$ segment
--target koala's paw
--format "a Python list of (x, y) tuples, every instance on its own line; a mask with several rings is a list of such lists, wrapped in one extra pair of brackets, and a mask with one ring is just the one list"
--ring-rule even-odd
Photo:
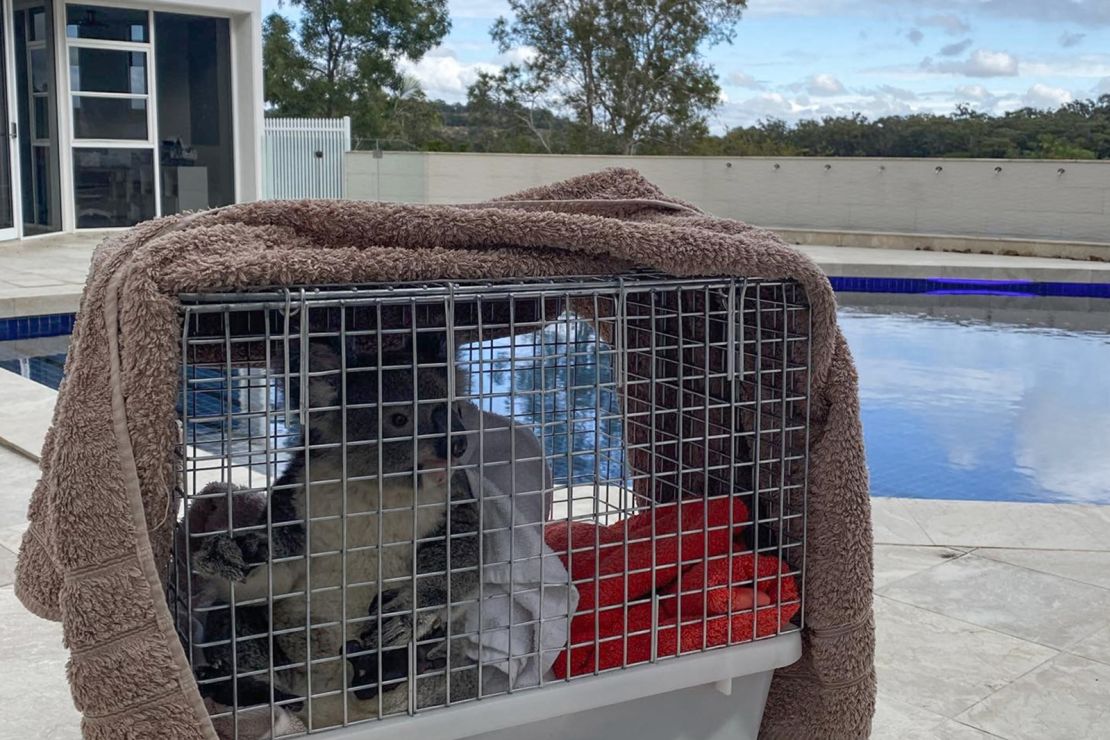
[[(398, 588), (381, 592), (371, 605), (369, 612), (371, 619), (365, 622), (365, 627), (359, 637), (362, 644), (371, 649), (385, 648), (406, 645), (415, 640), (419, 640), (442, 627), (445, 616), (440, 609), (419, 611), (413, 620), (413, 596), (410, 588)], [(379, 633), (377, 614), (382, 614), (380, 631)]]
[(194, 554), (193, 559), (196, 570), (204, 574), (228, 579), (243, 583), (253, 569), (268, 560), (269, 554), (268, 542), (265, 533), (254, 532), (237, 535), (223, 532), (205, 538)]

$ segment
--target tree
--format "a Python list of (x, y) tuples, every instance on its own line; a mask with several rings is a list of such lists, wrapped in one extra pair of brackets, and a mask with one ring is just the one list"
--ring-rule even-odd
[(706, 114), (719, 104), (720, 91), (712, 68), (702, 58), (705, 47), (731, 42), (746, 0), (508, 0), (514, 19), (499, 18), (490, 33), (502, 52), (521, 46), (536, 50), (534, 56), (522, 65), (522, 75), (533, 90), (549, 91), (589, 134), (597, 130), (612, 139), (623, 153), (632, 154), (646, 140), (683, 139), (688, 131), (704, 125)]
[(264, 23), (265, 97), (272, 111), (278, 115), (329, 117), (351, 115), (356, 132), (367, 136), (381, 135), (393, 98), (404, 92), (405, 82), (398, 65), (402, 58), (418, 59), (442, 40), (450, 28), (445, 0), (289, 0), (302, 11), (296, 28), (279, 14), (271, 14)]
[(503, 131), (515, 138), (520, 137), (533, 139), (545, 153), (553, 153), (550, 126), (553, 117), (545, 105), (549, 101), (546, 91), (527, 76), (519, 66), (509, 65), (496, 74), (482, 71), (468, 90), (468, 108), (474, 115), (476, 124), (488, 130)]

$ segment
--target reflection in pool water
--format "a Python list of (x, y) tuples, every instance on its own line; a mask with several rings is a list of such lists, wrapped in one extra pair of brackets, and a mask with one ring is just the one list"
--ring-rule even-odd
[[(841, 308), (840, 322), (858, 365), (863, 419), (873, 495), (923, 498), (1110, 503), (1110, 313), (1083, 312), (1081, 324), (1098, 330), (1076, 331), (919, 315), (910, 305), (900, 309), (906, 313), (857, 306)], [(1021, 299), (1038, 308), (1035, 318), (1060, 323), (1061, 315), (1046, 315), (1034, 299)], [(1022, 321), (1021, 310), (1009, 312), (1004, 321)], [(934, 307), (947, 299), (933, 297)], [(1062, 302), (1058, 309), (1077, 308)]]

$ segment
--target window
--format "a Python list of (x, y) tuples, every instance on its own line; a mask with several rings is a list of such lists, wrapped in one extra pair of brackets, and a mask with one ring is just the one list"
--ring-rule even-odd
[(151, 136), (148, 73), (148, 53), (144, 47), (133, 48), (130, 44), (118, 47), (104, 47), (100, 41), (97, 46), (80, 46), (70, 41), (69, 53), (69, 77), (73, 118), (73, 135), (75, 140), (117, 140), (150, 142)]
[(73, 177), (77, 228), (125, 227), (157, 216), (157, 184), (155, 168), (153, 107), (150, 62), (152, 55), (149, 11), (78, 5), (66, 7), (69, 95), (73, 144)]
[(161, 13), (155, 13), (158, 133), (160, 142), (162, 213), (168, 214), (234, 203), (234, 173), (229, 22), (225, 19)]
[(78, 228), (124, 227), (155, 217), (154, 166), (153, 149), (95, 148), (75, 148), (73, 156), (77, 219)]
[(54, 26), (53, 5), (36, 1), (14, 10), (15, 67), (18, 120), (18, 130), (26, 134), (19, 137), (19, 154), (21, 165), (21, 196), (24, 233), (28, 235), (53, 232), (61, 229), (61, 194), (59, 156), (59, 133), (57, 123), (57, 105), (66, 99), (56, 97), (53, 30)]
[(68, 5), (66, 11), (67, 37), (74, 39), (85, 39), (145, 43), (149, 41), (148, 34), (149, 24), (147, 11), (82, 5)]
[(115, 98), (74, 96), (73, 105), (74, 133), (75, 139), (107, 140), (111, 139), (132, 140), (147, 140), (147, 103), (145, 99), (132, 100)]

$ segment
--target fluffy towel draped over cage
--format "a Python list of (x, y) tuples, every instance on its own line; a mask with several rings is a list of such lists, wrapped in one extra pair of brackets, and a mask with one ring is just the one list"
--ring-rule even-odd
[[(764, 719), (764, 737), (866, 738), (874, 705), (871, 529), (855, 370), (845, 342), (836, 325), (835, 300), (828, 282), (815, 264), (767, 231), (714, 217), (664, 194), (633, 170), (611, 169), (489, 202), (464, 206), (416, 206), (333, 201), (261, 202), (160, 219), (108, 238), (94, 255), (51, 428), (42, 453), (42, 477), (33, 495), (16, 574), (16, 593), (28, 610), (61, 623), (71, 656), (69, 679), (86, 738), (217, 738), (164, 599), (162, 580), (172, 540), (175, 475), (176, 416), (181, 356), (178, 295), (191, 292), (244, 290), (266, 286), (614, 274), (644, 267), (677, 276), (747, 276), (798, 281), (810, 305), (811, 348), (805, 634), (802, 660), (776, 673)], [(624, 399), (630, 409), (656, 391), (645, 386)], [(679, 487), (691, 492), (708, 482), (683, 478)], [(717, 450), (682, 450), (703, 459)], [(658, 499), (674, 498), (675, 491), (652, 491)]]

